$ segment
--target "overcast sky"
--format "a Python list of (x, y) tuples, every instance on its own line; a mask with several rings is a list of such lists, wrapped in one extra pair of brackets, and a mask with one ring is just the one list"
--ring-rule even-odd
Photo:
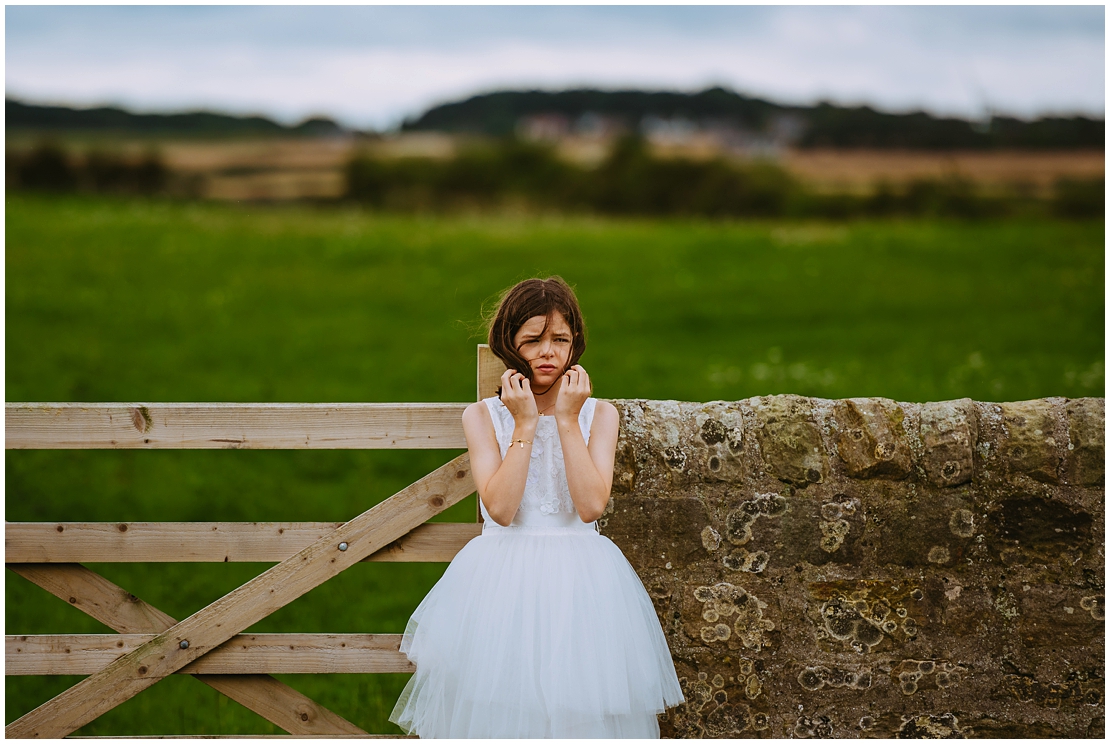
[(895, 111), (923, 108), (934, 113), (980, 118), (989, 110), (1028, 117), (1049, 113), (1105, 115), (1105, 9), (1101, 6), (854, 7), (582, 6), (404, 6), (70, 7), (6, 6), (6, 93), (30, 102), (122, 105), (142, 112), (207, 108), (237, 113), (262, 113), (289, 124), (314, 114), (330, 115), (348, 126), (386, 128), (435, 104), (497, 89), (582, 87), (699, 90), (715, 84), (784, 103), (812, 103), (822, 99)]

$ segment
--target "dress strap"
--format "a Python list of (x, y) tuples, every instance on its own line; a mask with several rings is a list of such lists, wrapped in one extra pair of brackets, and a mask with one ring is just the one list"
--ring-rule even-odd
[[(597, 400), (591, 397), (586, 400), (580, 413), (580, 424), (582, 427), (585, 442), (588, 446)], [(600, 535), (600, 528), (596, 520), (591, 523), (593, 531)]]
[(482, 400), (487, 406), (495, 431), (495, 435), (503, 458), (507, 452), (508, 441), (511, 436), (512, 430), (510, 429), (506, 430), (506, 422), (504, 416), (507, 409), (497, 396), (493, 396)]
[(589, 397), (583, 404), (580, 414), (579, 421), (583, 434), (585, 442), (588, 446), (597, 401), (595, 398)]

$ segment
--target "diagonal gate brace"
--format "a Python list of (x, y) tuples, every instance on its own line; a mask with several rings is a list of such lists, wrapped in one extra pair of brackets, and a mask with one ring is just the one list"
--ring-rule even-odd
[[(157, 633), (173, 626), (177, 621), (167, 614), (131, 594), (102, 576), (79, 564), (8, 564), (9, 569), (120, 633)], [(196, 678), (291, 734), (303, 736), (324, 735), (365, 735), (360, 728), (294, 689), (265, 674), (226, 675), (196, 674)]]
[(165, 631), (7, 726), (5, 736), (13, 738), (61, 738), (135, 695), (403, 535), (474, 491), (468, 454), (463, 454), (328, 534), (316, 542)]

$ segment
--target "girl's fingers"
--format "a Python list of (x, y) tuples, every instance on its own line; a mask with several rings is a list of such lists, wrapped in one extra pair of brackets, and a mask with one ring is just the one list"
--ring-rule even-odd
[(575, 365), (568, 370), (565, 376), (567, 383), (566, 388), (578, 392), (584, 392), (588, 395), (592, 389), (588, 374), (580, 365)]

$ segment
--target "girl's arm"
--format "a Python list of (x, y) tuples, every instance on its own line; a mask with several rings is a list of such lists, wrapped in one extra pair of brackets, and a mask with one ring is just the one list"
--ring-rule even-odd
[[(468, 446), (474, 480), (480, 497), (490, 517), (498, 524), (504, 526), (510, 525), (520, 505), (524, 490), (531, 457), (532, 444), (513, 443), (502, 459), (489, 409), (483, 401), (469, 405), (463, 415), (463, 426)], [(534, 399), (529, 389), (529, 381), (510, 369), (502, 377), (502, 398), (514, 416), (515, 426), (512, 439), (533, 442), (538, 419)]]
[(569, 490), (579, 516), (585, 522), (591, 522), (599, 518), (607, 505), (610, 496), (613, 474), (616, 444), (619, 431), (619, 416), (614, 406), (606, 401), (597, 401), (588, 446), (585, 442), (578, 420), (581, 407), (590, 393), (589, 379), (584, 369), (577, 364), (564, 378), (556, 406), (556, 416)]

